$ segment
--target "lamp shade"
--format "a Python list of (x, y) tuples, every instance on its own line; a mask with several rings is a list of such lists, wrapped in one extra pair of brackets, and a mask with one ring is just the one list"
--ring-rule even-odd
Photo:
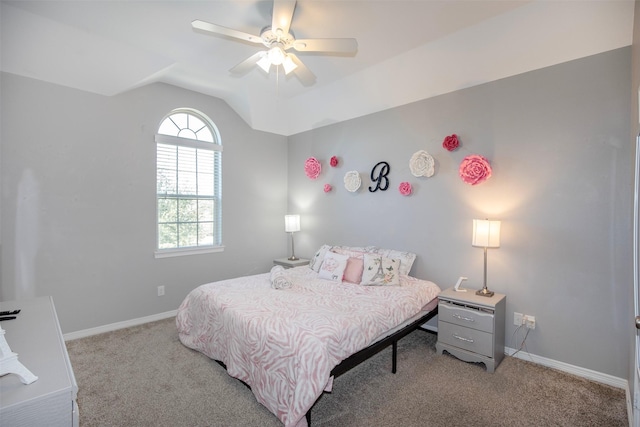
[(267, 54), (265, 54), (261, 59), (257, 61), (257, 65), (267, 73), (269, 73), (270, 67), (271, 67), (271, 63)]
[(281, 65), (284, 60), (286, 56), (286, 55), (283, 49), (280, 44), (277, 44), (277, 45), (271, 48), (267, 53), (267, 55), (271, 64), (276, 65)]
[(500, 246), (500, 233), (501, 221), (493, 220), (482, 220), (474, 219), (473, 222), (472, 246), (483, 247), (496, 248)]
[(297, 64), (295, 64), (295, 63), (289, 55), (286, 55), (286, 56), (282, 64), (286, 75), (287, 75), (292, 71), (297, 68)]
[(285, 231), (288, 232), (296, 232), (300, 231), (300, 215), (285, 215)]

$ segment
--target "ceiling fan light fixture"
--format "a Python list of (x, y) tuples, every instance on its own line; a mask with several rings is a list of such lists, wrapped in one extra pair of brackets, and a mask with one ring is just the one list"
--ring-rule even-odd
[(286, 75), (287, 75), (292, 71), (297, 68), (297, 64), (293, 61), (289, 55), (287, 55), (284, 60), (282, 64)]
[(276, 65), (276, 66), (282, 64), (286, 57), (287, 57), (286, 54), (280, 45), (278, 45), (273, 47), (268, 51), (267, 56), (271, 64)]
[(271, 62), (268, 55), (266, 53), (261, 59), (256, 62), (257, 65), (263, 70), (267, 73), (269, 73), (271, 65)]

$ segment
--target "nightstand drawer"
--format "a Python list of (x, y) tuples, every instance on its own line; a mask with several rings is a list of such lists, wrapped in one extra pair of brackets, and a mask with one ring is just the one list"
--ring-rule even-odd
[(493, 320), (494, 316), (493, 312), (484, 311), (480, 309), (468, 308), (446, 301), (441, 300), (439, 304), (439, 310), (438, 314), (440, 321), (448, 322), (453, 324), (475, 329), (483, 332), (493, 333), (494, 324)]
[(489, 357), (493, 357), (493, 335), (489, 333), (440, 321), (438, 324), (438, 341), (456, 347)]

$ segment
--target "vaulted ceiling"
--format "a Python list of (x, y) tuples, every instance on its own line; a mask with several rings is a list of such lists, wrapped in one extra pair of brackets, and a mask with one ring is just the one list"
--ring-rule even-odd
[(152, 82), (164, 82), (224, 99), (252, 128), (284, 135), (293, 134), (509, 76), (630, 45), (632, 41), (634, 0), (447, 1), (425, 0), (298, 0), (291, 27), (296, 38), (357, 38), (358, 50), (355, 55), (334, 56), (301, 52), (297, 55), (317, 77), (315, 84), (305, 87), (295, 75), (272, 72), (268, 75), (257, 67), (238, 77), (228, 70), (259, 50), (259, 46), (227, 37), (203, 34), (192, 29), (191, 22), (198, 19), (256, 35), (271, 22), (272, 1), (247, 0), (175, 1), (166, 0), (118, 1), (3, 1), (0, 10), (0, 70), (108, 96), (112, 96)]

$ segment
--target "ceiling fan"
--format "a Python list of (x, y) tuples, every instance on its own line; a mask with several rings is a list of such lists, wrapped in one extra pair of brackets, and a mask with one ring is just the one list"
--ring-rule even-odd
[(296, 0), (274, 0), (271, 25), (263, 28), (258, 36), (199, 20), (193, 20), (192, 25), (193, 29), (209, 34), (222, 35), (266, 46), (267, 50), (260, 51), (231, 68), (230, 72), (236, 74), (243, 74), (256, 65), (268, 73), (272, 65), (278, 67), (282, 65), (286, 75), (293, 71), (305, 86), (315, 83), (316, 77), (290, 49), (300, 52), (315, 52), (345, 54), (355, 54), (357, 50), (357, 41), (353, 38), (296, 39), (290, 28), (296, 4)]

